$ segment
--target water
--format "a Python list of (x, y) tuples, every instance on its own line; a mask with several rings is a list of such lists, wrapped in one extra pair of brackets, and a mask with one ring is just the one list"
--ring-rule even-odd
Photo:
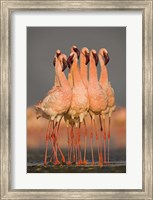
[[(69, 166), (63, 163), (59, 164), (61, 165), (56, 166), (49, 162), (50, 158), (48, 155), (47, 161), (48, 161), (46, 166), (45, 167), (43, 163), (44, 157), (44, 149), (39, 149), (37, 150), (28, 150), (27, 153), (27, 173), (126, 173), (126, 150), (124, 149), (111, 150), (110, 153), (110, 163), (102, 166), (98, 166), (98, 155), (96, 149), (94, 149), (94, 154), (95, 164), (93, 167), (91, 164), (91, 154), (89, 148), (87, 151), (87, 165), (81, 165), (77, 166), (75, 165), (71, 165)], [(67, 159), (67, 152), (66, 148), (63, 152), (65, 156), (66, 161)], [(60, 155), (58, 155), (59, 161), (60, 159)], [(83, 150), (82, 152), (82, 158), (83, 156)], [(49, 155), (51, 155), (51, 152), (49, 152)]]

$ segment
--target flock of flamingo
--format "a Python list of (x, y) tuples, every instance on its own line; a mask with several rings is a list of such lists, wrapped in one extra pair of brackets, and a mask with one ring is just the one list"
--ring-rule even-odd
[[(98, 156), (98, 165), (103, 167), (103, 164), (109, 163), (109, 153), (110, 133), (110, 129), (112, 112), (115, 111), (115, 96), (114, 91), (108, 79), (108, 73), (106, 65), (109, 61), (109, 56), (107, 51), (105, 48), (101, 48), (98, 53), (93, 49), (89, 51), (87, 47), (83, 47), (80, 52), (76, 46), (71, 46), (69, 58), (59, 50), (56, 51), (53, 62), (55, 69), (55, 80), (54, 85), (45, 98), (37, 104), (35, 106), (37, 118), (42, 117), (48, 120), (48, 126), (46, 134), (46, 146), (44, 160), (44, 165), (47, 165), (48, 144), (50, 141), (52, 148), (52, 153), (51, 162), (55, 165), (62, 163), (69, 165), (73, 164), (80, 165), (87, 165), (86, 154), (87, 136), (89, 135), (90, 139), (91, 153), (92, 165), (95, 164), (93, 144), (93, 139), (95, 136)], [(58, 142), (60, 122), (64, 119), (67, 129), (67, 148), (68, 158), (66, 161)], [(90, 129), (90, 133), (87, 132), (86, 118), (89, 114), (91, 120)], [(98, 78), (97, 65), (100, 61), (101, 71), (99, 81)], [(81, 152), (80, 135), (83, 134), (83, 142), (84, 146)], [(67, 66), (69, 68), (68, 79), (64, 72)], [(98, 130), (96, 126), (96, 116), (99, 121), (100, 129)], [(108, 129), (106, 132), (106, 117), (108, 117)], [(83, 133), (80, 132), (80, 127), (83, 126)], [(59, 162), (59, 154), (61, 158)]]

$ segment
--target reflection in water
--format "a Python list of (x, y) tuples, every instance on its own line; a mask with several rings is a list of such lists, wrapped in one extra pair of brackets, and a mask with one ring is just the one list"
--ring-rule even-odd
[[(35, 173), (33, 172), (40, 173), (125, 173), (126, 171), (126, 152), (125, 147), (124, 149), (112, 150), (110, 153), (110, 163), (108, 166), (107, 164), (102, 167), (98, 166), (98, 162), (95, 162), (95, 166), (92, 166), (91, 164), (91, 160), (90, 149), (87, 149), (87, 164), (86, 166), (82, 165), (78, 166), (74, 165), (69, 166), (61, 163), (60, 165), (56, 166), (49, 162), (48, 162), (47, 166), (44, 166), (43, 161), (42, 163), (44, 156), (44, 149), (31, 150), (28, 150), (27, 157), (27, 172), (30, 173)], [(66, 148), (63, 151), (66, 156), (66, 161), (67, 159)], [(95, 154), (95, 160), (99, 161), (98, 160), (97, 154)], [(50, 157), (48, 157), (48, 160), (50, 160)], [(94, 149), (95, 151), (97, 150), (95, 149)]]

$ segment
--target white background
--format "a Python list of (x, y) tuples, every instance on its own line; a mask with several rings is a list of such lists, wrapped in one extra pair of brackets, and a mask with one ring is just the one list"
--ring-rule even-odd
[[(12, 112), (12, 123), (11, 142), (12, 156), (11, 154), (12, 161), (11, 165), (12, 167), (11, 171), (12, 177), (12, 189), (141, 189), (142, 187), (142, 12), (120, 11), (90, 12), (72, 12), (20, 12), (22, 11), (13, 13), (11, 20), (11, 40), (12, 49), (11, 53), (12, 83), (12, 106), (11, 104)], [(126, 32), (127, 36), (126, 41), (126, 80), (127, 121), (126, 122), (127, 129), (126, 134), (126, 146), (127, 150), (126, 159), (126, 173), (104, 174), (97, 173), (95, 174), (48, 174), (27, 174), (26, 171), (26, 80), (26, 26), (107, 26), (105, 27), (114, 26), (127, 26)]]

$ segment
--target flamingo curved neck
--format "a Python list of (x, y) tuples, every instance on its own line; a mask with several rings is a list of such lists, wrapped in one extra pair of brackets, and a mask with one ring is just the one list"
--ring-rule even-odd
[(72, 89), (74, 84), (73, 81), (72, 72), (72, 68), (71, 68), (68, 74), (68, 81), (70, 85), (70, 86)]
[(84, 63), (86, 63), (86, 59), (84, 55), (83, 54), (82, 52), (80, 55), (80, 75), (83, 82), (86, 87), (88, 83), (87, 72), (87, 65)]
[(101, 55), (99, 55), (99, 60), (101, 68), (101, 72), (99, 81), (102, 86), (108, 85), (108, 73), (107, 68), (103, 60)]
[(57, 62), (56, 66), (55, 69), (56, 67), (55, 73), (56, 71), (56, 79), (60, 86), (65, 88), (69, 88), (70, 86), (64, 72), (62, 72), (62, 68), (60, 63), (58, 62)]
[(78, 63), (76, 59), (73, 61), (72, 67), (71, 65), (72, 69), (72, 74), (74, 86), (77, 86), (81, 84), (82, 82), (78, 68)]
[(55, 75), (54, 86), (60, 86), (60, 81), (59, 83), (58, 77), (59, 76)]
[(89, 82), (98, 82), (97, 69), (95, 64), (95, 60), (94, 59), (90, 57), (90, 63), (89, 76)]

